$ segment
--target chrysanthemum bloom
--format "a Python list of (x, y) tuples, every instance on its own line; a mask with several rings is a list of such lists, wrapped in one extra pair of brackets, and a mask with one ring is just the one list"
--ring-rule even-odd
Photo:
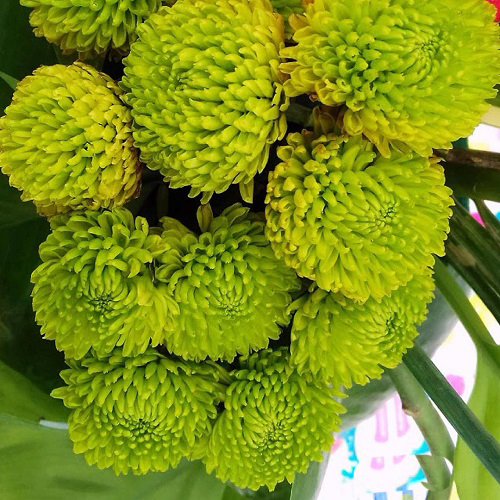
[(436, 160), (393, 151), (387, 159), (377, 153), (372, 144), (359, 136), (350, 138), (336, 137), (332, 134), (323, 135), (318, 138), (311, 132), (289, 134), (287, 140), (289, 145), (277, 149), (282, 161), (270, 175), (266, 200), (266, 233), (276, 254), (301, 275), (315, 281), (321, 289), (338, 292), (363, 303), (370, 297), (379, 299), (410, 280), (415, 273), (433, 264), (432, 254), (442, 255), (444, 251), (444, 240), (449, 229), (448, 219), (451, 214), (451, 190), (444, 186), (443, 170)]
[(34, 29), (35, 35), (44, 37), (49, 41), (61, 47), (64, 53), (78, 52), (80, 59), (102, 54), (109, 49), (117, 49), (122, 53), (128, 49), (130, 41), (134, 39), (137, 26), (143, 22), (150, 14), (157, 11), (162, 4), (162, 0), (20, 0), (21, 5), (33, 8), (30, 17), (30, 22)]
[(122, 205), (136, 194), (140, 186), (140, 165), (137, 151), (133, 145), (130, 110), (123, 104), (121, 90), (108, 76), (87, 65), (77, 62), (70, 66), (59, 65), (42, 67), (20, 82), (15, 91), (12, 104), (6, 108), (5, 116), (0, 119), (0, 165), (4, 173), (10, 175), (10, 184), (23, 191), (21, 198), (25, 200), (33, 200), (40, 212), (49, 215), (75, 209), (89, 209), (106, 208)]
[(300, 288), (300, 283), (294, 271), (276, 258), (264, 234), (264, 223), (239, 204), (235, 204), (211, 221), (207, 220), (206, 229), (200, 236), (196, 236), (175, 220), (168, 218), (162, 220), (164, 225), (163, 240), (169, 248), (162, 257), (162, 264), (155, 273), (158, 279), (167, 283), (180, 312), (172, 329), (166, 336), (165, 344), (170, 351), (187, 359), (201, 360), (207, 358), (232, 360), (237, 353), (246, 354), (251, 350), (267, 347), (270, 339), (278, 339), (281, 325), (289, 324), (290, 314), (287, 309), (292, 300), (290, 293)]
[(191, 186), (190, 197), (203, 193), (202, 201), (206, 203), (214, 192), (223, 192), (232, 184), (239, 184), (244, 200), (251, 201), (255, 174), (263, 170), (267, 162), (270, 145), (285, 134), (286, 120), (283, 112), (288, 104), (282, 86), (282, 76), (278, 70), (280, 49), (284, 43), (283, 21), (267, 0), (180, 0), (171, 8), (162, 8), (138, 29), (139, 39), (131, 45), (131, 54), (125, 59), (125, 75), (122, 84), (128, 90), (127, 99), (131, 106), (135, 124), (134, 138), (144, 160), (150, 168), (160, 171), (173, 188)]
[(500, 74), (499, 29), (494, 23), (494, 8), (484, 0), (472, 0), (466, 4), (459, 0), (384, 0), (380, 1), (316, 0), (307, 6), (305, 15), (291, 17), (296, 45), (283, 50), (281, 55), (294, 60), (281, 65), (281, 70), (291, 75), (284, 89), (290, 97), (307, 92), (328, 106), (345, 106), (344, 127), (348, 134), (355, 135), (363, 132), (385, 156), (390, 154), (389, 144), (413, 149), (423, 155), (431, 155), (431, 148), (449, 148), (453, 140), (469, 136), (488, 107), (484, 100), (495, 95), (494, 87)]
[(87, 462), (100, 468), (112, 468), (116, 474), (125, 474), (130, 471), (138, 475), (153, 471), (163, 471), (176, 467), (182, 458), (200, 458), (203, 454), (213, 422), (217, 415), (217, 405), (226, 388), (221, 381), (227, 377), (222, 368), (210, 363), (198, 364), (168, 359), (151, 348), (144, 353), (134, 358), (123, 357), (119, 348), (107, 357), (88, 356), (79, 362), (69, 361), (70, 368), (61, 372), (61, 376), (68, 385), (54, 390), (52, 396), (63, 400), (65, 405), (73, 410), (69, 418), (69, 434), (74, 446), (74, 453), (83, 453)]
[(285, 34), (287, 38), (291, 37), (293, 31), (288, 20), (292, 14), (302, 14), (304, 11), (302, 0), (270, 0), (274, 10), (280, 14), (283, 17), (285, 26)]
[(434, 287), (431, 270), (427, 267), (423, 273), (416, 274), (408, 284), (399, 288), (390, 295), (383, 298), (380, 302), (372, 298), (362, 305), (346, 298), (340, 294), (316, 289), (313, 293), (298, 300), (291, 307), (297, 309), (292, 326), (291, 362), (300, 374), (312, 374), (326, 383), (331, 383), (335, 386), (351, 387), (353, 383), (364, 385), (371, 379), (380, 378), (384, 367), (395, 368), (401, 361), (403, 355), (413, 344), (414, 338), (418, 335), (417, 328), (425, 319), (427, 312), (427, 304), (432, 300)]
[(107, 354), (116, 346), (123, 346), (124, 355), (137, 354), (143, 352), (151, 341), (153, 346), (162, 342), (166, 328), (171, 326), (172, 319), (178, 309), (169, 294), (165, 285), (154, 281), (154, 267), (157, 257), (166, 250), (159, 235), (151, 234), (146, 220), (141, 217), (134, 218), (128, 210), (121, 208), (111, 212), (87, 212), (55, 217), (51, 220), (53, 231), (40, 247), (41, 264), (33, 273), (33, 306), (44, 337), (55, 341), (57, 349), (64, 350), (68, 358), (81, 358), (92, 348), (99, 354)]
[(253, 354), (248, 358), (240, 361), (241, 368), (232, 372), (234, 382), (228, 387), (224, 401), (225, 409), (215, 424), (209, 442), (207, 454), (204, 459), (208, 472), (215, 471), (216, 476), (223, 481), (229, 480), (238, 487), (255, 490), (264, 485), (273, 490), (278, 483), (284, 480), (293, 481), (295, 473), (305, 473), (311, 461), (322, 461), (322, 452), (329, 451), (333, 441), (332, 433), (338, 431), (341, 422), (338, 415), (346, 410), (332, 398), (341, 395), (327, 386), (308, 377), (301, 376), (290, 366), (288, 353), (283, 348), (277, 351), (266, 350)]

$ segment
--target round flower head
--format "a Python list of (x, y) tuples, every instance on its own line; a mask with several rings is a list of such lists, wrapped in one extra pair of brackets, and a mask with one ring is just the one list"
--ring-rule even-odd
[(78, 52), (80, 58), (85, 58), (103, 54), (110, 49), (118, 49), (122, 54), (128, 50), (130, 41), (134, 39), (137, 26), (143, 22), (152, 12), (156, 12), (162, 4), (162, 0), (20, 0), (21, 5), (33, 8), (30, 17), (30, 23), (34, 28), (35, 36), (43, 36), (49, 41), (61, 47), (64, 53)]
[(360, 0), (316, 0), (307, 6), (305, 15), (291, 18), (296, 45), (282, 50), (282, 56), (294, 60), (281, 65), (281, 70), (291, 75), (284, 89), (290, 97), (307, 92), (328, 106), (344, 105), (344, 128), (349, 135), (364, 133), (385, 156), (390, 154), (389, 143), (401, 148), (410, 148), (423, 155), (430, 155), (433, 148), (449, 148), (453, 140), (469, 136), (489, 106), (484, 101), (495, 95), (493, 87), (498, 81), (500, 71), (499, 30), (494, 22), (494, 8), (484, 0), (472, 0), (464, 7), (462, 0)]
[(223, 481), (230, 481), (240, 488), (249, 488), (255, 490), (263, 485), (273, 490), (277, 483), (287, 479), (291, 484), (295, 473), (305, 473), (311, 461), (322, 461), (322, 452), (329, 451), (333, 441), (332, 433), (338, 431), (341, 422), (338, 416), (346, 410), (332, 398), (340, 395), (325, 385), (301, 376), (290, 366), (287, 351), (282, 348), (277, 351), (266, 350), (253, 354), (248, 358), (240, 361), (241, 368), (232, 372), (233, 383), (228, 387), (224, 401), (224, 410), (215, 424), (209, 442), (205, 463), (209, 472), (214, 471), (216, 476)]
[(49, 215), (70, 210), (106, 208), (122, 205), (136, 194), (140, 186), (140, 165), (137, 151), (133, 145), (130, 112), (121, 99), (121, 91), (108, 76), (87, 65), (77, 62), (70, 66), (57, 65), (41, 67), (18, 84), (11, 105), (6, 108), (5, 116), (0, 119), (0, 163), (3, 173), (10, 175), (10, 184), (23, 191), (21, 198), (25, 200), (33, 200), (40, 212)]
[(285, 134), (286, 126), (284, 111), (288, 104), (284, 95), (279, 70), (279, 49), (284, 45), (283, 19), (273, 12), (268, 0), (180, 0), (171, 8), (162, 8), (138, 29), (139, 39), (132, 44), (130, 55), (125, 60), (125, 75), (122, 84), (128, 90), (127, 99), (131, 106), (135, 124), (134, 138), (143, 159), (150, 168), (160, 171), (173, 188), (191, 186), (190, 197), (203, 193), (202, 203), (208, 201), (214, 192), (223, 192), (232, 184), (238, 183), (244, 199), (251, 202), (255, 174), (263, 170), (267, 162), (270, 145)]
[(227, 378), (222, 368), (210, 363), (198, 364), (168, 359), (151, 348), (134, 358), (124, 358), (119, 348), (107, 357), (88, 356), (79, 362), (69, 361), (70, 368), (60, 373), (67, 386), (53, 390), (52, 396), (63, 400), (65, 405), (73, 410), (69, 418), (69, 434), (74, 446), (74, 453), (83, 453), (89, 465), (96, 465), (101, 469), (111, 467), (117, 475), (131, 471), (138, 475), (153, 471), (164, 471), (177, 466), (182, 458), (201, 458), (204, 452), (213, 421), (217, 416), (217, 407), (225, 387), (220, 381)]
[(222, 215), (211, 220), (210, 214), (203, 223), (203, 214), (200, 218), (204, 231), (198, 238), (174, 219), (164, 218), (163, 240), (169, 248), (162, 258), (162, 265), (157, 269), (156, 278), (167, 283), (180, 312), (172, 329), (166, 336), (165, 344), (170, 351), (186, 359), (201, 360), (207, 358), (232, 360), (237, 353), (247, 354), (250, 349), (266, 348), (270, 339), (277, 339), (280, 334), (280, 325), (287, 325), (291, 317), (287, 310), (292, 300), (290, 293), (298, 289), (300, 284), (295, 272), (276, 258), (264, 234), (264, 223), (238, 203), (223, 211)]
[(141, 217), (134, 219), (130, 212), (122, 208), (111, 212), (87, 212), (55, 217), (51, 221), (53, 231), (40, 247), (41, 264), (33, 273), (33, 306), (44, 337), (56, 341), (56, 348), (64, 351), (69, 358), (81, 359), (92, 347), (98, 354), (107, 354), (116, 346), (123, 346), (124, 355), (137, 354), (144, 351), (151, 341), (153, 346), (162, 342), (165, 331), (178, 309), (170, 296), (165, 285), (154, 282), (154, 260), (166, 250), (159, 235), (150, 234), (147, 222)]
[(312, 293), (296, 301), (291, 307), (296, 310), (292, 327), (291, 362), (301, 374), (312, 374), (326, 383), (331, 383), (335, 386), (351, 387), (353, 382), (364, 386), (372, 378), (380, 378), (384, 367), (395, 368), (401, 361), (403, 355), (413, 344), (413, 340), (418, 334), (416, 327), (424, 321), (427, 313), (427, 304), (432, 300), (434, 287), (431, 270), (427, 267), (425, 272), (414, 276), (408, 284), (399, 288), (390, 295), (383, 298), (380, 302), (372, 298), (362, 305), (350, 300), (339, 294), (317, 289)]
[(278, 155), (283, 160), (270, 175), (266, 200), (267, 235), (276, 254), (301, 275), (315, 281), (321, 289), (341, 293), (360, 302), (366, 301), (370, 296), (379, 299), (410, 280), (412, 276), (426, 266), (433, 266), (432, 252), (441, 256), (444, 252), (444, 240), (449, 228), (448, 219), (451, 214), (451, 190), (444, 186), (444, 173), (437, 160), (420, 157), (413, 153), (405, 154), (393, 150), (387, 159), (379, 155), (371, 144), (360, 136), (349, 138), (329, 134), (316, 137), (313, 133), (305, 131), (301, 134), (290, 134), (287, 139), (289, 145), (278, 149)]

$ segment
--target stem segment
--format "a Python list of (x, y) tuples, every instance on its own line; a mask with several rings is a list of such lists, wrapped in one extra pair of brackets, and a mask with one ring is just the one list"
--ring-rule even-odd
[(424, 391), (405, 364), (400, 364), (397, 368), (388, 372), (400, 396), (405, 413), (412, 417), (422, 433), (424, 437), (432, 455), (417, 457), (429, 484), (437, 491), (430, 491), (427, 498), (437, 500), (448, 500), (452, 483), (451, 474), (445, 459), (446, 457), (452, 464), (455, 448), (451, 438), (443, 421)]

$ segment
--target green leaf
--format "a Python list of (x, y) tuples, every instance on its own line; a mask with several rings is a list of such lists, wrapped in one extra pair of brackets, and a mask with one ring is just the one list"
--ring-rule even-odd
[(308, 471), (304, 474), (300, 474), (296, 475), (295, 480), (292, 486), (290, 500), (313, 500), (317, 499), (320, 491), (322, 482), (326, 471), (330, 454), (323, 453), (323, 462), (312, 462), (309, 466)]
[(12, 77), (7, 74), (0, 71), (0, 78), (11, 87), (12, 90), (15, 90), (16, 86), (17, 86), (18, 80)]
[(258, 491), (246, 490), (242, 490), (231, 485), (227, 484), (222, 500), (290, 500), (291, 486), (288, 482), (285, 481), (278, 484), (273, 492), (270, 492), (267, 487), (261, 487)]
[(494, 242), (498, 245), (500, 245), (500, 222), (495, 216), (489, 209), (486, 205), (483, 200), (474, 200), (475, 203), (478, 209), (479, 214), (486, 230), (487, 230)]
[(65, 422), (69, 413), (60, 401), (54, 399), (39, 389), (27, 379), (5, 364), (0, 361), (0, 413), (18, 417), (29, 420), (32, 420), (37, 423), (41, 420), (45, 420)]
[[(18, 0), (0, 0), (0, 71), (16, 79), (21, 79), (42, 64), (53, 64), (57, 62), (53, 46), (52, 46), (42, 38), (36, 38), (33, 32), (28, 20), (31, 9), (21, 7)], [(12, 88), (0, 79), (0, 114), (9, 103), (13, 92)]]
[(450, 221), (450, 232), (447, 243), (447, 260), (466, 280), (475, 291), (497, 320), (500, 321), (500, 255), (498, 251), (498, 246), (495, 241), (485, 228), (480, 225), (458, 202), (453, 209), (453, 215)]
[(29, 378), (48, 393), (53, 387), (60, 384), (58, 373), (64, 366), (62, 354), (56, 351), (52, 342), (43, 340), (34, 319), (31, 303), (31, 288), (30, 275), (40, 261), (38, 253), (39, 244), (45, 239), (49, 231), (48, 221), (38, 216), (31, 202), (21, 202), (17, 190), (9, 186), (7, 176), (0, 174), (0, 246), (0, 359)]
[(226, 485), (206, 473), (201, 463), (183, 461), (176, 469), (161, 473), (151, 473), (144, 476), (115, 476), (111, 470), (101, 470), (87, 465), (82, 456), (73, 453), (67, 431), (42, 426), (32, 422), (7, 415), (0, 415), (0, 486), (2, 500), (36, 499), (41, 500), (61, 500), (71, 498), (71, 500), (135, 500), (139, 499), (156, 500), (222, 500)]
[(435, 268), (435, 276), (436, 284), (457, 314), (468, 333), (478, 349), (483, 350), (490, 357), (492, 362), (500, 369), (500, 355), (495, 342), (491, 335), (465, 294), (447, 271), (445, 265), (440, 261), (436, 259)]
[(403, 361), (439, 409), (471, 450), (478, 458), (496, 480), (500, 482), (500, 446), (493, 436), (488, 432), (455, 391), (430, 359), (417, 344), (404, 355)]
[[(498, 389), (498, 382), (500, 378), (500, 370), (485, 353), (483, 349), (478, 349), (478, 360), (475, 384), (469, 402), (470, 408), (495, 439), (500, 440), (500, 419), (499, 415), (500, 401), (500, 393)], [(500, 485), (488, 472), (468, 447), (463, 440), (459, 439), (457, 445), (454, 463), (454, 478), (460, 498), (462, 500), (491, 499), (500, 498)]]

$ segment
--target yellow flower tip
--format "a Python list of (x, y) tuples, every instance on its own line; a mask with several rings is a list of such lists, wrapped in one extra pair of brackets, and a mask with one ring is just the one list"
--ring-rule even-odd
[(166, 284), (180, 311), (165, 338), (165, 344), (169, 351), (186, 359), (201, 360), (206, 358), (231, 360), (238, 354), (246, 354), (250, 351), (267, 347), (270, 339), (277, 339), (281, 332), (280, 327), (289, 324), (290, 314), (287, 309), (292, 301), (291, 293), (300, 288), (300, 283), (295, 273), (275, 256), (264, 234), (264, 222), (239, 204), (235, 204), (224, 211), (220, 216), (213, 218), (209, 207), (201, 208), (197, 214), (203, 233), (198, 237), (172, 218), (161, 219), (164, 226), (162, 238), (167, 249), (161, 257), (155, 277)]
[(128, 210), (122, 208), (112, 211), (75, 213), (70, 216), (57, 216), (51, 219), (52, 232), (40, 247), (40, 255), (42, 262), (32, 275), (33, 289), (33, 306), (43, 337), (56, 341), (56, 347), (72, 359), (81, 359), (91, 348), (99, 355), (109, 354), (116, 346), (122, 346), (124, 355), (140, 354), (150, 346), (162, 343), (166, 330), (171, 327), (178, 308), (165, 285), (155, 281), (153, 271), (154, 267), (166, 248), (159, 235), (152, 234), (145, 219), (141, 217), (134, 218)]
[(412, 0), (385, 0), (377, 3), (346, 0), (319, 0), (307, 3), (305, 14), (291, 19), (296, 44), (283, 50), (281, 55), (289, 59), (280, 69), (291, 76), (284, 84), (285, 92), (292, 97), (306, 92), (328, 106), (341, 106), (345, 109), (344, 130), (351, 135), (363, 134), (376, 145), (383, 155), (388, 156), (388, 147), (406, 147), (425, 156), (431, 155), (432, 148), (449, 148), (452, 141), (469, 136), (489, 106), (485, 100), (494, 96), (500, 70), (500, 30), (494, 19), (494, 10), (485, 0), (473, 0), (467, 4), (467, 15), (464, 15), (462, 0), (426, 0), (416, 3)]
[(85, 64), (77, 62), (69, 66), (58, 65), (42, 67), (21, 81), (14, 92), (13, 100), (0, 120), (0, 164), (3, 172), (8, 175), (11, 185), (21, 190), (23, 201), (32, 200), (41, 214), (50, 215), (66, 212), (70, 210), (108, 208), (120, 206), (136, 195), (140, 189), (141, 169), (138, 152), (134, 146), (131, 127), (132, 118), (129, 110), (122, 101), (122, 93), (116, 84), (106, 75)]
[(212, 195), (227, 190), (231, 184), (240, 184), (244, 198), (251, 202), (251, 181), (266, 165), (271, 144), (284, 136), (286, 128), (284, 113), (288, 105), (288, 99), (283, 91), (279, 52), (284, 43), (282, 18), (275, 14), (268, 0), (180, 0), (171, 8), (162, 8), (138, 28), (138, 39), (131, 45), (131, 53), (125, 60), (125, 75), (122, 81), (135, 122), (134, 138), (144, 161), (150, 168), (160, 171), (173, 188), (191, 186), (190, 196), (202, 195), (202, 203), (207, 203)]
[(319, 379), (337, 386), (351, 387), (353, 383), (363, 385), (371, 379), (380, 378), (384, 368), (395, 368), (401, 361), (403, 355), (413, 344), (414, 338), (418, 335), (417, 328), (426, 318), (428, 303), (432, 300), (434, 287), (431, 269), (426, 268), (424, 272), (414, 276), (410, 282), (379, 301), (372, 298), (361, 305), (338, 294), (317, 289), (291, 307), (296, 310), (292, 327), (291, 362), (301, 374), (313, 374)]
[(110, 49), (116, 50), (121, 54), (127, 53), (130, 43), (135, 37), (137, 26), (143, 22), (150, 14), (157, 11), (162, 4), (162, 0), (93, 0), (89, 1), (75, 0), (20, 0), (21, 5), (33, 8), (30, 17), (30, 23), (34, 28), (35, 36), (43, 36), (49, 41), (59, 46), (64, 53), (78, 52), (79, 58), (84, 59), (104, 54)]
[(442, 168), (435, 160), (393, 150), (387, 159), (377, 153), (372, 144), (361, 137), (338, 137), (331, 134), (318, 136), (305, 130), (302, 134), (290, 134), (287, 139), (288, 145), (278, 148), (278, 156), (283, 160), (269, 176), (266, 200), (266, 234), (277, 257), (282, 259), (301, 276), (311, 279), (322, 289), (340, 293), (361, 303), (372, 297), (379, 300), (407, 282), (424, 267), (432, 265), (432, 254), (442, 255), (451, 213), (451, 190), (444, 186), (444, 176)]
[(88, 355), (80, 361), (68, 363), (70, 368), (60, 373), (67, 385), (52, 392), (53, 397), (61, 399), (72, 412), (69, 418), (69, 433), (75, 453), (82, 453), (89, 465), (97, 465), (99, 469), (112, 468), (117, 475), (131, 472), (137, 476), (155, 471), (162, 472), (177, 466), (182, 458), (202, 458), (214, 421), (217, 417), (217, 407), (226, 388), (221, 381), (229, 377), (222, 368), (211, 363), (197, 364), (168, 358), (150, 348), (142, 354), (132, 358), (125, 357), (120, 349), (116, 349), (107, 356)]
[(289, 363), (289, 354), (284, 347), (276, 351), (264, 350), (240, 360), (240, 367), (231, 373), (234, 382), (227, 388), (224, 400), (224, 410), (214, 426), (208, 445), (207, 456), (203, 459), (209, 472), (214, 471), (216, 476), (223, 481), (230, 481), (238, 487), (256, 490), (265, 485), (272, 491), (279, 482), (286, 480), (293, 482), (296, 473), (305, 473), (311, 461), (322, 461), (322, 452), (329, 452), (333, 442), (333, 433), (339, 430), (340, 422), (339, 415), (345, 412), (344, 408), (332, 398), (342, 396), (326, 385), (311, 378), (299, 375)]

